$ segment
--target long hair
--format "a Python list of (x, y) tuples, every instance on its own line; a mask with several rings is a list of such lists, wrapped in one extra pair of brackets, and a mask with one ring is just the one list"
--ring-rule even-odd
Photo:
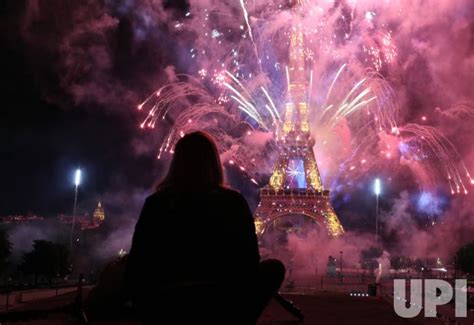
[(176, 144), (173, 157), (167, 174), (157, 187), (157, 190), (171, 189), (180, 191), (193, 190), (206, 190), (222, 186), (224, 181), (223, 176), (223, 171), (220, 159), (216, 145), (213, 139), (205, 132), (198, 131), (186, 135), (179, 140)]

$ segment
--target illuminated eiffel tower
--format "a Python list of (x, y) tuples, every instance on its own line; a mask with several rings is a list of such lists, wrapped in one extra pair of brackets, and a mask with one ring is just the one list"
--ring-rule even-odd
[[(255, 223), (258, 235), (262, 235), (271, 228), (305, 227), (308, 223), (326, 229), (329, 237), (337, 237), (343, 234), (344, 230), (331, 204), (328, 190), (324, 190), (313, 150), (315, 142), (310, 133), (309, 119), (308, 86), (305, 69), (304, 35), (300, 24), (292, 27), (289, 54), (287, 100), (284, 115), (284, 122), (281, 134), (276, 137), (279, 149), (279, 157), (274, 168), (268, 185), (260, 190), (260, 202), (255, 213)], [(295, 0), (295, 14), (300, 14), (302, 0)]]

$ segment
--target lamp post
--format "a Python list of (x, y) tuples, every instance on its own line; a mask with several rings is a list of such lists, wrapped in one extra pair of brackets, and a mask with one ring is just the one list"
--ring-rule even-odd
[(342, 262), (342, 257), (343, 251), (340, 251), (340, 282), (342, 285), (343, 276), (342, 271), (343, 273)]
[(375, 233), (376, 243), (378, 243), (378, 233), (379, 229), (378, 229), (379, 209), (379, 196), (381, 192), (381, 182), (379, 178), (376, 178), (374, 184), (374, 193), (376, 196), (376, 214)]
[(72, 251), (73, 245), (74, 230), (75, 226), (76, 216), (77, 200), (78, 196), (78, 188), (80, 184), (81, 180), (81, 170), (77, 169), (75, 173), (74, 184), (75, 184), (75, 188), (74, 203), (73, 210), (71, 231), (70, 238), (70, 251)]

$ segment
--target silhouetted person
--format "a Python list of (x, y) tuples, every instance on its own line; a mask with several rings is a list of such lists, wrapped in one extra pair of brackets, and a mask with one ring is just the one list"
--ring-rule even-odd
[(283, 264), (276, 260), (268, 260), (261, 263), (253, 218), (246, 201), (239, 193), (223, 186), (223, 172), (216, 146), (209, 136), (201, 132), (194, 132), (178, 140), (168, 174), (158, 186), (156, 193), (147, 198), (136, 226), (127, 268), (127, 282), (135, 308), (144, 321), (156, 323), (166, 319), (168, 324), (190, 322), (197, 324), (253, 324), (283, 282), (285, 271)]

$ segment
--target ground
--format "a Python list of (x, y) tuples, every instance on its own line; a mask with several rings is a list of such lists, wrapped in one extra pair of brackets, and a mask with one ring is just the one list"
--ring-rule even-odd
[[(351, 296), (346, 292), (333, 292), (321, 291), (308, 294), (286, 294), (285, 297), (293, 301), (302, 311), (305, 317), (304, 322), (300, 322), (274, 300), (268, 306), (259, 320), (258, 325), (283, 324), (382, 324), (443, 324), (438, 320), (430, 320), (424, 319), (420, 316), (414, 319), (408, 320), (398, 317), (394, 312), (390, 301), (383, 297), (369, 297)], [(72, 302), (76, 296), (74, 292), (61, 293), (57, 296), (51, 296), (16, 304), (9, 309), (10, 315), (19, 315), (23, 312), (28, 311), (27, 315), (35, 319), (32, 319), (14, 323), (16, 324), (80, 324), (79, 320), (67, 312), (43, 313), (31, 313), (31, 311), (53, 308), (57, 309)], [(0, 319), (1, 324), (8, 324), (12, 322), (5, 321), (4, 309)], [(92, 324), (117, 324), (117, 322), (92, 322)], [(121, 324), (135, 324), (136, 322), (125, 321)], [(465, 324), (473, 324), (472, 320)]]
[[(352, 297), (346, 293), (340, 293), (321, 292), (308, 295), (297, 294), (293, 295), (286, 295), (286, 297), (294, 302), (302, 311), (305, 317), (303, 324), (384, 324), (439, 324), (439, 322), (427, 322), (420, 318), (412, 320), (406, 320), (399, 317), (394, 313), (392, 305), (388, 303), (385, 299), (378, 297)], [(295, 318), (273, 300), (260, 319), (257, 325), (284, 324), (298, 324)]]

